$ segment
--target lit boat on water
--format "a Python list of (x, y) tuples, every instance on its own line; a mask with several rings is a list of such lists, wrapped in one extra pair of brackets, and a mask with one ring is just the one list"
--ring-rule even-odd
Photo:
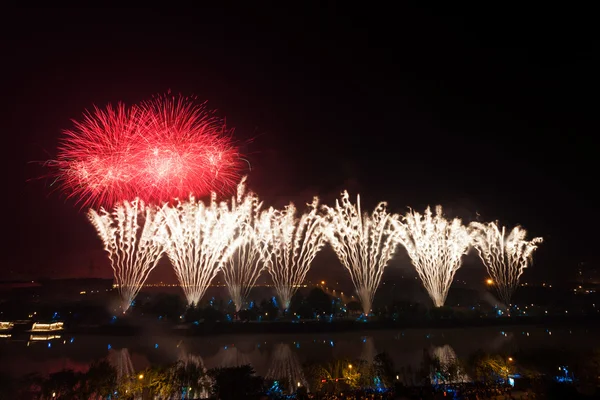
[(0, 321), (0, 331), (9, 331), (13, 329), (14, 328), (14, 324), (13, 322), (5, 321)]
[(62, 322), (58, 322), (46, 323), (34, 322), (32, 328), (29, 332), (51, 332), (62, 331), (64, 328), (64, 323)]

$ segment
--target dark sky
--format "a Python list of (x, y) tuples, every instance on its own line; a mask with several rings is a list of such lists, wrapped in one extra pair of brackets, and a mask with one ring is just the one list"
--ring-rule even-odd
[[(465, 9), (385, 8), (369, 9), (364, 1), (353, 8), (338, 6), (285, 9), (281, 8), (118, 10), (4, 9), (7, 24), (1, 28), (4, 129), (4, 247), (0, 279), (24, 279), (48, 276), (112, 276), (100, 242), (80, 209), (50, 188), (39, 162), (52, 158), (62, 129), (71, 127), (70, 118), (78, 118), (87, 107), (120, 101), (132, 104), (168, 90), (205, 98), (232, 127), (252, 164), (249, 185), (271, 204), (281, 206), (288, 200), (307, 203), (314, 193), (331, 202), (344, 187), (362, 196), (365, 207), (386, 199), (394, 212), (404, 212), (408, 205), (420, 210), (427, 205), (443, 204), (448, 215), (471, 220), (477, 211), (484, 220), (498, 219), (509, 226), (518, 223), (546, 239), (528, 276), (560, 278), (571, 275), (579, 262), (597, 263), (597, 139), (598, 49), (592, 9), (496, 8)], [(330, 253), (316, 259), (315, 270), (329, 277), (344, 273)], [(410, 270), (402, 248), (393, 267)], [(473, 260), (464, 267), (463, 277), (481, 267)], [(155, 279), (168, 275), (168, 267), (161, 267)]]

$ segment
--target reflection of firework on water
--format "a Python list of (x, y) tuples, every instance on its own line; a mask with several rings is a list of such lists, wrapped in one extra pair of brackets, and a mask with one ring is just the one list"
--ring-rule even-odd
[(270, 244), (268, 240), (260, 240), (261, 232), (270, 228), (270, 220), (273, 213), (273, 209), (261, 212), (262, 203), (254, 193), (245, 194), (243, 184), (241, 184), (238, 193), (237, 199), (233, 200), (232, 212), (241, 212), (242, 217), (236, 228), (235, 236), (241, 240), (237, 250), (224, 262), (223, 267), (224, 278), (237, 311), (240, 311), (246, 299), (264, 267), (264, 260), (268, 255), (268, 248)]
[(226, 368), (239, 367), (245, 365), (252, 365), (250, 358), (248, 355), (242, 352), (235, 346), (225, 346), (220, 348), (217, 354), (213, 357), (221, 368)]
[(361, 337), (362, 345), (361, 353), (359, 359), (366, 361), (368, 365), (374, 364), (373, 363), (377, 354), (373, 337)]
[(74, 129), (65, 131), (58, 153), (57, 160), (53, 162), (57, 176), (65, 192), (83, 205), (111, 205), (124, 199), (138, 197), (147, 202), (159, 203), (175, 198), (186, 198), (191, 194), (201, 196), (216, 190), (220, 192), (233, 188), (238, 178), (242, 160), (232, 142), (223, 122), (192, 99), (180, 96), (159, 96), (135, 106), (127, 107), (121, 104), (116, 107), (98, 108), (85, 114), (83, 120), (74, 122)]
[(261, 240), (269, 242), (271, 247), (269, 259), (265, 266), (272, 278), (283, 309), (287, 311), (292, 297), (303, 282), (314, 258), (325, 243), (324, 230), (324, 219), (317, 213), (318, 199), (315, 196), (308, 211), (296, 219), (296, 207), (291, 203), (282, 210), (273, 211), (270, 230), (265, 228)]
[(122, 379), (127, 377), (133, 375), (135, 371), (133, 367), (132, 361), (129, 352), (127, 348), (117, 350), (111, 349), (109, 353), (108, 359), (110, 364), (114, 367), (117, 373), (117, 381), (121, 381)]
[[(439, 360), (440, 371), (431, 371), (431, 375), (430, 378), (433, 385), (442, 383), (446, 384), (450, 384), (470, 382), (471, 380), (467, 374), (459, 367), (453, 373), (449, 373), (453, 368), (452, 366), (457, 363), (457, 356), (453, 348), (448, 345), (434, 347), (430, 353), (431, 356)], [(441, 380), (440, 376), (441, 373), (446, 379)]]
[(444, 305), (449, 290), (456, 272), (461, 266), (462, 262), (461, 258), (468, 251), (470, 239), (467, 229), (462, 223), (460, 219), (455, 219), (450, 222), (443, 217), (441, 206), (437, 206), (435, 216), (428, 207), (425, 211), (424, 215), (411, 211), (405, 215), (403, 223), (396, 223), (401, 242), (404, 246), (424, 286), (436, 307), (440, 307)]
[(526, 238), (527, 232), (517, 225), (507, 236), (505, 227), (499, 228), (497, 223), (492, 222), (485, 224), (473, 221), (470, 225), (473, 245), (477, 251), (490, 276), (501, 301), (507, 306), (509, 306), (512, 295), (518, 286), (519, 279), (525, 269), (532, 260), (533, 252), (537, 249), (537, 245), (543, 241), (540, 236), (529, 241)]
[(179, 354), (178, 360), (185, 366), (189, 365), (193, 365), (201, 369), (207, 370), (206, 369), (204, 365), (204, 362), (201, 356), (190, 353), (186, 353), (185, 351), (180, 351), (180, 356)]
[[(102, 208), (99, 213), (90, 208), (88, 215), (104, 245), (105, 249), (108, 253), (114, 273), (116, 285), (120, 295), (122, 312), (125, 313), (151, 272), (156, 266), (163, 251), (160, 237), (164, 235), (164, 221), (160, 212), (156, 212), (153, 207), (145, 206), (141, 200), (137, 199), (131, 202), (125, 201), (115, 206), (111, 213)], [(143, 223), (143, 227), (139, 226)]]
[(304, 387), (308, 389), (308, 384), (297, 356), (288, 344), (280, 343), (275, 345), (271, 357), (271, 364), (266, 376), (267, 379), (277, 380), (283, 383), (283, 386), (289, 394), (294, 393), (298, 387)]
[[(195, 370), (204, 372), (200, 377), (194, 373), (190, 374), (190, 375), (199, 377), (197, 382), (187, 383), (199, 388), (199, 392), (195, 391), (193, 394), (193, 398), (199, 398), (203, 399), (211, 397), (208, 388), (212, 387), (213, 381), (206, 374), (207, 370), (201, 356), (188, 353), (181, 349), (178, 360), (180, 365), (186, 371), (193, 371)], [(186, 392), (186, 400), (191, 395), (190, 392)]]
[(335, 208), (324, 206), (328, 219), (327, 236), (340, 261), (349, 272), (366, 317), (370, 313), (375, 293), (380, 283), (383, 273), (397, 246), (396, 234), (391, 223), (396, 220), (397, 216), (389, 214), (386, 210), (386, 202), (379, 203), (371, 215), (361, 212), (359, 195), (355, 206), (350, 202), (348, 193), (346, 191), (342, 194), (341, 203), (337, 199)]
[[(244, 219), (245, 208), (239, 207), (231, 210), (226, 202), (217, 203), (214, 192), (208, 205), (191, 197), (188, 201), (180, 202), (175, 206), (168, 206), (163, 208), (168, 232), (165, 249), (185, 294), (189, 305), (198, 304), (213, 279), (223, 264), (232, 254), (244, 238), (235, 236), (236, 230)], [(238, 189), (243, 191), (243, 180)]]

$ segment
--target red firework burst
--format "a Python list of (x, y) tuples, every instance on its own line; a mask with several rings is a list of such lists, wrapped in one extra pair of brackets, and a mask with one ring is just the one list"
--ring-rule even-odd
[(83, 206), (111, 205), (118, 201), (131, 199), (138, 197), (148, 203), (161, 203), (176, 198), (184, 198), (190, 195), (201, 196), (211, 192), (224, 193), (235, 187), (240, 175), (242, 163), (237, 147), (233, 145), (230, 133), (225, 127), (224, 122), (206, 110), (204, 104), (199, 105), (189, 98), (164, 95), (128, 108), (121, 104), (85, 113), (82, 121), (74, 121), (74, 129), (66, 131), (59, 147), (57, 163), (59, 179), (65, 192)]

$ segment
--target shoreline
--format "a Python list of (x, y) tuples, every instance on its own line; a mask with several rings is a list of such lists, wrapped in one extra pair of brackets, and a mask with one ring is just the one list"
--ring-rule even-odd
[(202, 323), (196, 326), (189, 324), (185, 327), (178, 327), (174, 324), (165, 325), (159, 324), (153, 326), (143, 325), (136, 325), (134, 321), (126, 321), (113, 325), (103, 325), (95, 327), (67, 327), (63, 330), (54, 333), (74, 335), (94, 335), (135, 336), (143, 334), (151, 330), (155, 333), (166, 335), (191, 336), (239, 335), (252, 334), (288, 334), (311, 333), (335, 333), (388, 330), (427, 329), (461, 329), (487, 327), (531, 326), (540, 325), (556, 327), (584, 326), (595, 327), (600, 327), (600, 317), (564, 317), (516, 317), (485, 319), (470, 319), (466, 320), (450, 319), (412, 321), (408, 320), (400, 321), (372, 321), (364, 322), (347, 320), (330, 322), (304, 321), (297, 322), (285, 321), (250, 322), (224, 322)]

